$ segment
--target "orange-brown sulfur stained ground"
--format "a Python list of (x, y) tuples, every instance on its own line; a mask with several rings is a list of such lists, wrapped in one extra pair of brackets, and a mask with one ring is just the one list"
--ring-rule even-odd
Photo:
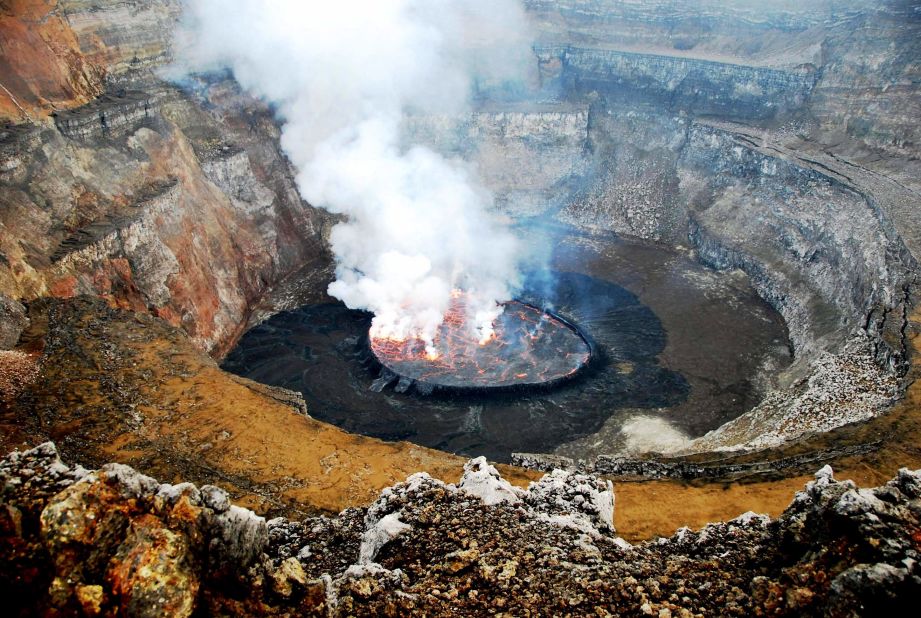
[[(211, 359), (194, 348), (183, 333), (154, 318), (106, 309), (100, 302), (80, 298), (52, 303), (50, 324), (58, 343), (46, 348), (43, 373), (1, 422), (24, 429), (28, 442), (54, 438), (67, 458), (95, 466), (106, 461), (124, 461), (164, 481), (212, 482), (230, 490), (238, 503), (263, 513), (307, 514), (369, 504), (383, 488), (421, 470), (453, 483), (458, 479), (464, 459), (406, 443), (389, 443), (350, 434), (299, 414), (285, 399), (286, 395), (221, 371)], [(681, 526), (699, 527), (710, 521), (729, 519), (749, 510), (777, 515), (811, 477), (811, 469), (799, 475), (757, 482), (685, 483), (675, 481), (615, 482), (617, 530), (630, 541), (669, 534)], [(921, 383), (911, 386), (903, 403), (886, 416), (866, 424), (843, 429), (767, 454), (766, 458), (842, 444), (886, 439), (886, 447), (872, 454), (832, 461), (839, 478), (852, 478), (861, 485), (875, 485), (891, 477), (899, 467), (921, 468)], [(499, 470), (515, 484), (525, 485), (540, 474), (503, 465)], [(33, 316), (33, 326), (24, 339), (26, 347), (40, 345), (44, 336), (41, 315)], [(17, 445), (4, 439), (3, 451)]]
[[(465, 459), (406, 443), (390, 443), (354, 435), (307, 417), (274, 396), (271, 389), (221, 371), (211, 358), (195, 349), (182, 332), (153, 317), (107, 308), (101, 301), (84, 298), (49, 303), (50, 323), (58, 344), (46, 346), (42, 374), (4, 416), (3, 425), (25, 428), (25, 439), (31, 444), (48, 438), (57, 441), (66, 458), (94, 466), (110, 460), (128, 463), (164, 481), (190, 480), (215, 483), (231, 491), (239, 503), (263, 512), (333, 512), (371, 502), (381, 490), (421, 470), (451, 482), (458, 480)], [(27, 347), (43, 344), (42, 318), (33, 314), (33, 329), (23, 337)], [(538, 475), (504, 466), (503, 473), (522, 483)], [(4, 452), (20, 445), (21, 434), (3, 441)]]

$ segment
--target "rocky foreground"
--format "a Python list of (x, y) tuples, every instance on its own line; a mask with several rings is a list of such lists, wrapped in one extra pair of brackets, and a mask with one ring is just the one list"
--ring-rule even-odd
[(859, 490), (851, 481), (836, 482), (830, 468), (824, 467), (777, 520), (749, 513), (731, 521), (633, 546), (614, 535), (613, 522), (614, 495), (609, 481), (555, 470), (524, 490), (509, 485), (484, 459), (470, 460), (457, 487), (419, 473), (383, 492), (370, 507), (299, 521), (263, 518), (233, 504), (218, 487), (162, 484), (121, 464), (110, 464), (94, 472), (63, 464), (51, 442), (32, 450), (13, 453), (0, 463), (3, 492), (0, 504), (0, 591), (9, 615), (319, 615), (512, 615), (517, 616), (656, 615), (866, 615), (893, 610), (921, 596), (921, 472), (905, 470), (883, 487)]

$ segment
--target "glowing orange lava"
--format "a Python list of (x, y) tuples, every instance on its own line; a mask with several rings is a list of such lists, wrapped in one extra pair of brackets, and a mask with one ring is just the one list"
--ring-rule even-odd
[(372, 352), (384, 367), (399, 377), (432, 387), (467, 388), (491, 388), (556, 382), (572, 376), (588, 363), (592, 349), (583, 336), (571, 325), (551, 314), (519, 301), (510, 301), (503, 304), (504, 311), (493, 323), (493, 330), (484, 338), (472, 324), (467, 305), (467, 296), (456, 292), (431, 345), (419, 338), (400, 340), (372, 337), (370, 341)]

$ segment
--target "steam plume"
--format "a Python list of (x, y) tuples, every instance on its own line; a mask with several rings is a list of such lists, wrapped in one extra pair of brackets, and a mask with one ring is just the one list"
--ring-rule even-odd
[(465, 289), (481, 335), (488, 335), (491, 323), (501, 310), (496, 303), (512, 296), (518, 281), (518, 248), (515, 239), (491, 212), (493, 199), (468, 167), (420, 146), (403, 147), (400, 137), (401, 120), (405, 111), (458, 112), (465, 107), (473, 79), (495, 82), (517, 78), (527, 52), (526, 21), (517, 0), (189, 0), (186, 24), (176, 39), (182, 70), (200, 71), (229, 66), (243, 87), (276, 105), (284, 124), (281, 144), (297, 168), (299, 190), (307, 201), (349, 218), (335, 227), (330, 238), (337, 261), (337, 279), (328, 290), (350, 307), (374, 312), (373, 334), (397, 338), (420, 336), (429, 343), (449, 304), (452, 288)]

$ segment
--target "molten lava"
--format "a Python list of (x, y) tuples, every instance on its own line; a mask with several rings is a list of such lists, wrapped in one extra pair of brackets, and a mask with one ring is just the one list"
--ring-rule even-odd
[(430, 388), (473, 389), (503, 388), (555, 383), (573, 376), (590, 361), (591, 349), (587, 341), (575, 327), (550, 313), (518, 301), (510, 301), (503, 304), (504, 310), (494, 322), (490, 331), (475, 327), (463, 293), (454, 293), (450, 306), (430, 346), (420, 338), (401, 340), (371, 336), (370, 348), (381, 364), (398, 377)]

